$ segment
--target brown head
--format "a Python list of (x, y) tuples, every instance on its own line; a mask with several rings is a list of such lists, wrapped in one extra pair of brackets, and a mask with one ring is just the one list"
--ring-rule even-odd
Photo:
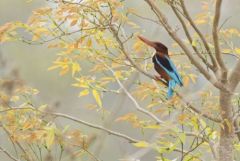
[(138, 36), (138, 38), (146, 44), (152, 47), (158, 52), (162, 54), (164, 54), (168, 55), (168, 48), (163, 44), (159, 42), (157, 42), (151, 41), (141, 36)]

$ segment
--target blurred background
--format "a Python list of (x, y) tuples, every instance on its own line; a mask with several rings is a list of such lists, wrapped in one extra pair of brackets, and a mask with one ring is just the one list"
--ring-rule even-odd
[[(71, 86), (73, 81), (70, 75), (60, 77), (57, 71), (47, 71), (47, 69), (52, 63), (55, 60), (57, 51), (50, 49), (43, 45), (41, 46), (28, 45), (20, 42), (15, 42), (13, 43), (8, 43), (0, 44), (0, 51), (4, 58), (8, 64), (8, 68), (3, 70), (10, 70), (16, 68), (19, 73), (19, 77), (28, 85), (39, 90), (40, 92), (35, 104), (46, 103), (52, 105), (56, 111), (68, 114), (99, 125), (105, 125), (109, 123), (108, 118), (104, 120), (102, 119), (102, 115), (82, 107), (88, 103), (95, 102), (91, 97), (78, 98), (79, 90)], [(124, 160), (124, 158), (130, 155), (147, 154), (141, 158), (141, 161), (148, 161), (155, 160), (153, 152), (143, 151), (140, 152), (128, 146), (127, 142), (113, 136), (109, 136), (107, 135), (105, 139), (95, 139), (97, 140), (91, 148), (91, 151), (98, 154), (103, 161), (111, 161)], [(33, 0), (30, 4), (25, 0), (0, 0), (0, 26), (11, 21), (21, 21), (26, 22), (32, 11), (35, 9), (46, 5), (44, 0)], [(166, 33), (163, 28), (156, 26), (154, 23), (140, 19), (137, 17), (132, 16), (131, 18), (139, 25), (145, 29), (145, 36), (154, 40), (160, 40), (166, 45), (171, 46), (172, 41)], [(226, 19), (228, 19), (224, 27), (235, 27), (240, 26), (239, 16), (240, 16), (240, 0), (224, 0), (222, 22)], [(130, 111), (134, 109), (131, 102), (122, 96), (118, 98), (119, 97), (108, 95), (108, 99), (104, 99), (104, 103), (110, 108), (113, 113), (118, 109), (117, 116)], [(134, 1), (130, 0), (126, 0), (127, 5), (138, 10), (140, 15), (153, 18), (150, 10), (143, 0)], [(109, 128), (134, 136), (136, 139), (141, 135), (140, 131), (132, 130), (131, 132), (131, 126), (123, 123), (115, 123), (114, 127)], [(205, 81), (200, 75), (198, 84), (185, 90), (189, 93), (207, 88)], [(191, 13), (195, 14), (199, 12), (199, 0), (189, 0), (189, 9)], [(102, 132), (86, 127), (87, 126), (76, 125), (71, 122), (71, 126), (82, 129), (86, 133), (100, 134)], [(176, 19), (172, 15), (168, 8), (162, 8), (168, 16), (170, 23), (176, 25)], [(228, 62), (229, 66), (233, 66), (236, 58), (224, 55), (225, 59)], [(0, 153), (1, 160), (8, 160), (3, 153)], [(59, 121), (59, 125), (70, 123), (70, 122), (64, 122)], [(151, 134), (145, 134), (146, 138), (152, 138)], [(1, 136), (0, 140), (3, 145), (5, 141)], [(211, 31), (207, 28), (201, 29), (206, 32)], [(102, 135), (100, 137), (104, 138), (106, 136)], [(236, 43), (240, 44), (236, 39)], [(118, 105), (123, 107), (123, 108), (116, 106)]]

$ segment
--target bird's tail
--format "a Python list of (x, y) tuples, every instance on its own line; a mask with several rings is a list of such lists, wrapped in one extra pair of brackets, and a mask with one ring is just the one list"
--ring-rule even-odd
[(176, 82), (174, 80), (170, 80), (168, 83), (168, 89), (167, 98), (169, 99), (173, 96), (175, 85), (176, 87)]

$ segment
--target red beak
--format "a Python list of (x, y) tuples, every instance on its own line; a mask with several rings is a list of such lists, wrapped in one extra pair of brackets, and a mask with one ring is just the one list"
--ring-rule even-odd
[(138, 36), (138, 38), (146, 44), (156, 49), (156, 47), (157, 47), (155, 42), (149, 40), (141, 36)]

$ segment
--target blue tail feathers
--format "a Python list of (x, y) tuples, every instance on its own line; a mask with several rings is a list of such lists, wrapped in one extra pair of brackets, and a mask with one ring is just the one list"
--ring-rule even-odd
[(176, 81), (174, 80), (170, 80), (168, 83), (168, 89), (167, 98), (169, 99), (173, 96), (175, 85), (176, 87)]

